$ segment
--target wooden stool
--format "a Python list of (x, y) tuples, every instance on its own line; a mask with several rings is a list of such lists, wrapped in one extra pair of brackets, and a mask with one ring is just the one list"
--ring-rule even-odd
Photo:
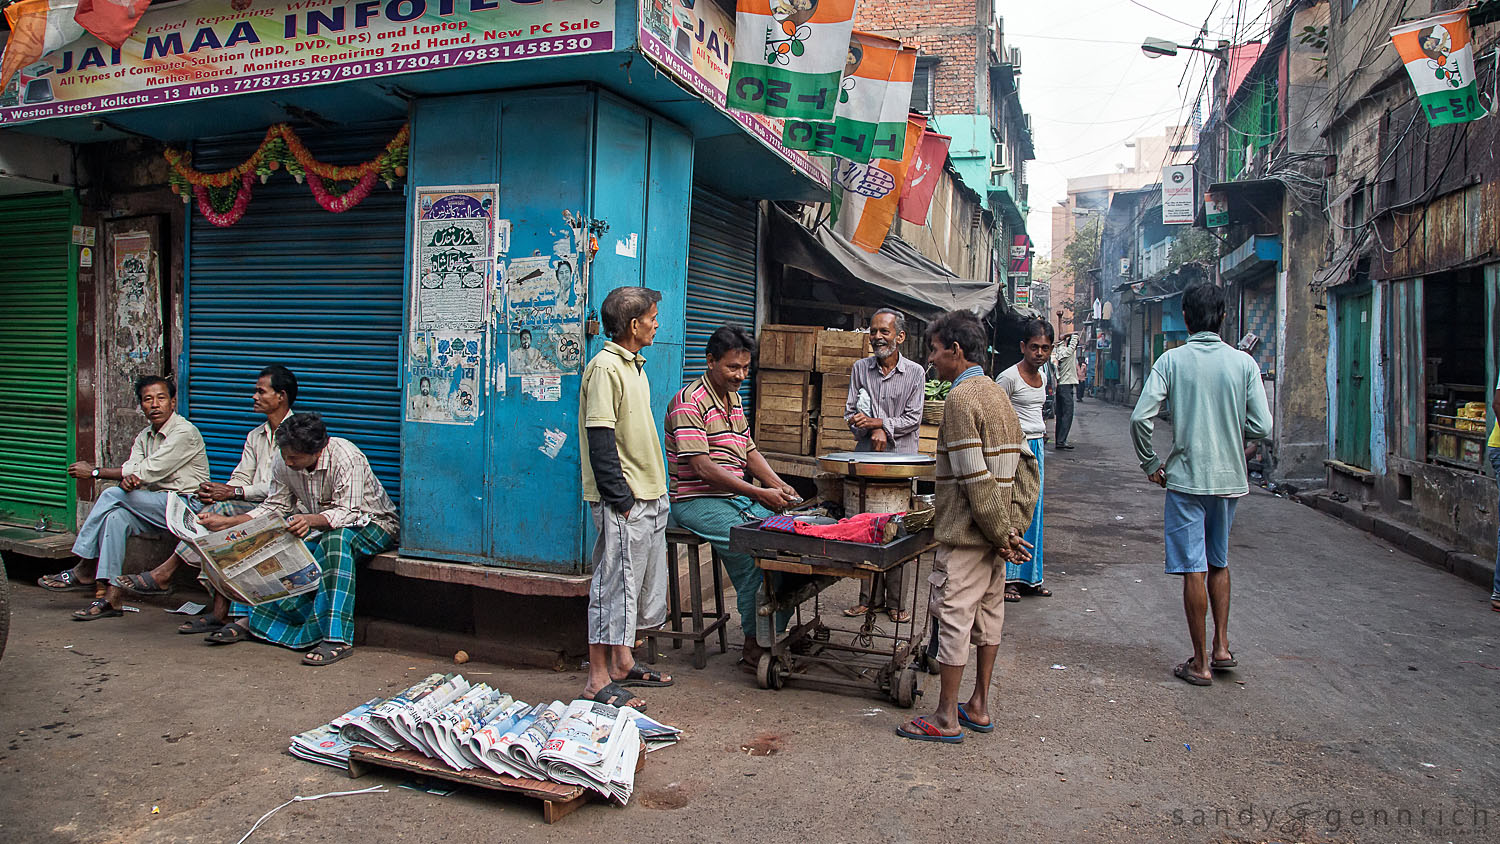
[[(668, 571), (668, 608), (667, 625), (670, 629), (658, 628), (646, 633), (648, 649), (647, 661), (654, 665), (657, 655), (657, 638), (670, 638), (674, 649), (681, 649), (683, 641), (692, 641), (694, 648), (694, 668), (703, 669), (707, 663), (706, 640), (717, 632), (721, 654), (727, 652), (726, 625), (730, 617), (724, 606), (722, 568), (717, 551), (711, 551), (709, 562), (712, 569), (714, 607), (711, 615), (705, 615), (701, 577), (701, 546), (705, 541), (692, 532), (672, 525), (666, 532)], [(688, 551), (688, 571), (690, 598), (689, 613), (692, 622), (691, 630), (683, 630), (684, 614), (678, 574), (678, 550), (685, 546)]]

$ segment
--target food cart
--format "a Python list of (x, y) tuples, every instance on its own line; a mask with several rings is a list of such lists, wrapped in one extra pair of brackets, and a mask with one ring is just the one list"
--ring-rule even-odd
[[(760, 687), (777, 690), (789, 682), (883, 695), (905, 709), (920, 695), (921, 645), (928, 615), (919, 576), (908, 578), (909, 620), (893, 623), (889, 632), (876, 624), (878, 611), (870, 607), (857, 631), (836, 631), (823, 622), (820, 595), (843, 579), (879, 577), (906, 563), (912, 563), (936, 546), (929, 520), (917, 518), (907, 527), (918, 526), (877, 545), (762, 529), (757, 521), (731, 528), (731, 549), (752, 555), (764, 575), (765, 586), (758, 612), (758, 636), (767, 649), (756, 668)], [(819, 459), (821, 468), (845, 477), (845, 513), (907, 511), (914, 479), (931, 476), (935, 460), (928, 456), (849, 452), (828, 455)], [(785, 633), (775, 636), (774, 616), (787, 609), (797, 612)]]

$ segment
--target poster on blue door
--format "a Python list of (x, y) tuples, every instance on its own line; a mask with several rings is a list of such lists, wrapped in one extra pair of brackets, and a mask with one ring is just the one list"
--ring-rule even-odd
[(411, 249), (410, 314), (411, 331), (407, 344), (406, 419), (413, 422), (471, 425), (477, 421), (484, 382), (480, 375), (496, 265), (498, 185), (422, 187), (416, 189)]

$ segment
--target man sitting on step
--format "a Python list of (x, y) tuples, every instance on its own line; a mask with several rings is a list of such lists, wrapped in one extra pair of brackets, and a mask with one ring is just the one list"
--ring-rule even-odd
[[(298, 391), (298, 382), (293, 372), (283, 365), (271, 365), (260, 371), (252, 397), (253, 410), (266, 417), (266, 422), (248, 433), (239, 462), (225, 483), (204, 482), (195, 492), (196, 499), (205, 506), (203, 513), (230, 516), (246, 513), (265, 498), (269, 492), (276, 448), (274, 437), (276, 429), (291, 415)], [(182, 541), (168, 558), (150, 572), (118, 575), (110, 583), (129, 593), (144, 597), (169, 595), (173, 590), (171, 579), (182, 562), (201, 569), (201, 556), (187, 543)], [(229, 601), (223, 596), (215, 594), (211, 612), (178, 626), (178, 633), (203, 635), (221, 628), (230, 614)], [(207, 579), (200, 574), (199, 580), (207, 586)]]
[(123, 615), (119, 588), (109, 584), (112, 578), (122, 572), (127, 537), (166, 529), (167, 498), (173, 494), (190, 495), (210, 478), (204, 441), (197, 427), (176, 413), (176, 387), (163, 376), (149, 375), (137, 380), (136, 392), (142, 413), (149, 423), (135, 438), (128, 459), (118, 468), (95, 467), (84, 461), (74, 462), (67, 470), (73, 478), (118, 481), (119, 485), (102, 492), (78, 533), (72, 552), (82, 559), (72, 569), (39, 578), (38, 585), (53, 591), (93, 590), (95, 598), (87, 607), (74, 613), (75, 620), (86, 621)]

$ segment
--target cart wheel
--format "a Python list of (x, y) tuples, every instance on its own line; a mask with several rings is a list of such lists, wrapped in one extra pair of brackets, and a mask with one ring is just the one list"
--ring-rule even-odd
[(782, 660), (769, 653), (763, 653), (759, 660), (757, 667), (757, 679), (760, 687), (764, 689), (778, 690), (784, 686), (783, 665)]
[(916, 697), (920, 694), (918, 687), (918, 675), (916, 670), (910, 666), (900, 671), (895, 678), (892, 687), (892, 696), (895, 703), (902, 708), (910, 708), (914, 705)]

